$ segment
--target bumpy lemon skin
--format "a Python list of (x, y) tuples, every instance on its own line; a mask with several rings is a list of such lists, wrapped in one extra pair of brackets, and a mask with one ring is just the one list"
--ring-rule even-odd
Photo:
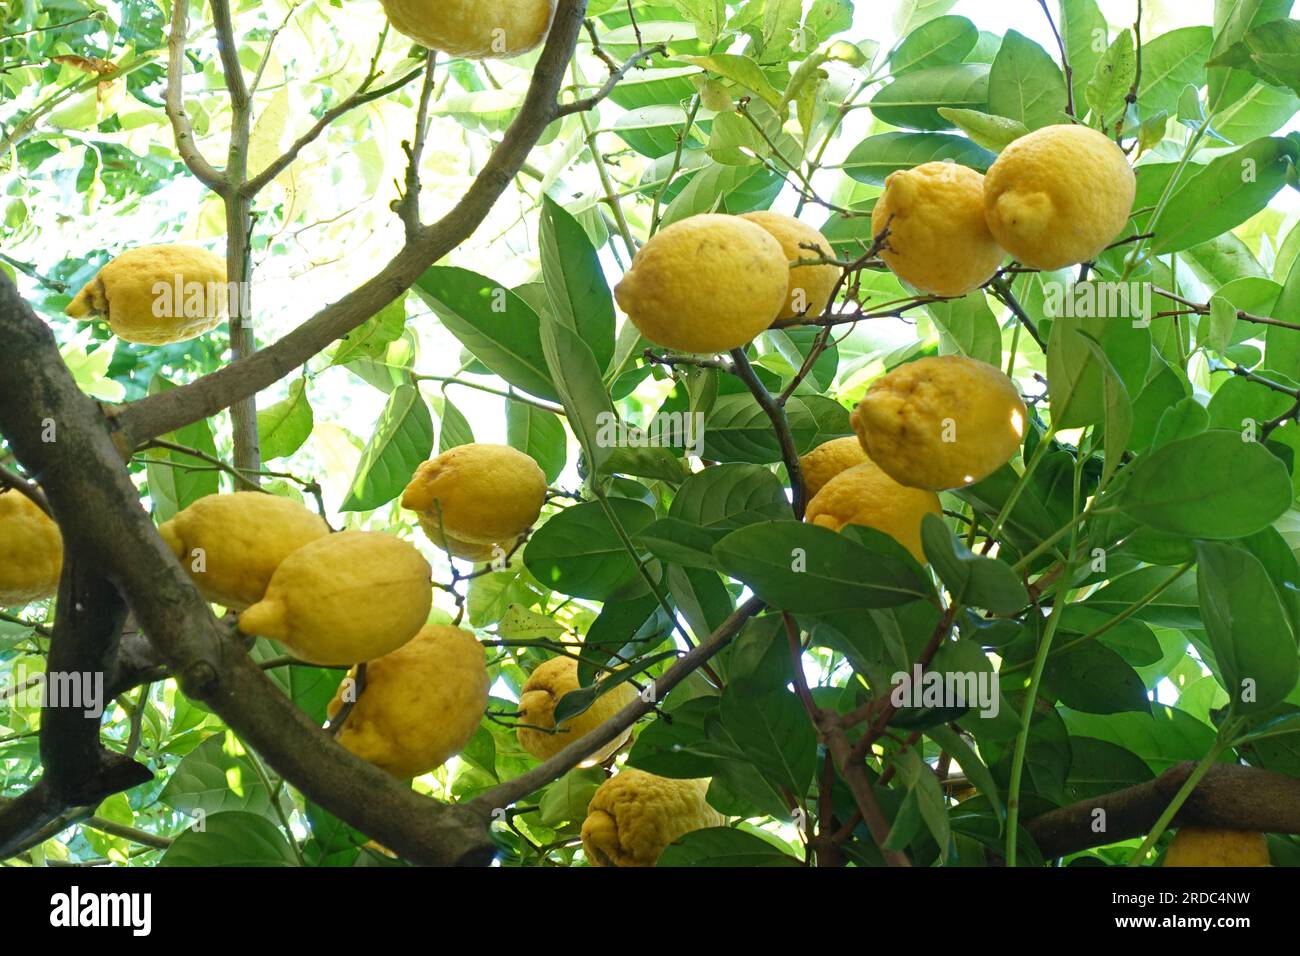
[(674, 841), (694, 830), (725, 825), (725, 818), (706, 802), (709, 779), (668, 779), (633, 769), (624, 769), (599, 787), (589, 804), (588, 813), (580, 832), (588, 862), (593, 866), (646, 867), (654, 866), (663, 850)]
[[(164, 243), (127, 250), (108, 263), (86, 284), (66, 307), (66, 315), (83, 320), (95, 314), (106, 318), (114, 334), (128, 342), (156, 346), (188, 341), (215, 328), (226, 317), (228, 302), (225, 261), (214, 253), (194, 246)], [(161, 293), (160, 284), (171, 291)]]
[(206, 496), (191, 504), (159, 527), (159, 533), (194, 581), (204, 599), (234, 610), (242, 610), (261, 600), (274, 572), (281, 562), (300, 547), (329, 533), (329, 528), (323, 518), (292, 499), (259, 492), (247, 491)]
[(810, 523), (838, 532), (847, 524), (863, 525), (884, 532), (906, 548), (923, 566), (926, 562), (921, 537), (922, 518), (927, 513), (942, 515), (942, 507), (937, 495), (932, 491), (902, 485), (895, 481), (874, 462), (868, 460), (833, 477), (809, 503), (805, 518)]
[[(778, 316), (778, 320), (787, 320), (805, 316), (817, 317), (823, 314), (841, 274), (839, 267), (831, 264), (797, 266), (791, 268), (788, 279), (789, 286), (786, 304)], [(755, 223), (771, 234), (781, 245), (788, 262), (833, 256), (831, 244), (822, 233), (793, 217), (770, 211), (758, 211), (740, 215), (742, 219)]]
[(465, 541), (449, 534), (444, 534), (438, 526), (436, 515), (421, 512), (416, 518), (428, 538), (436, 547), (458, 558), (477, 563), (489, 562), (510, 552), (517, 541), (517, 537), (506, 541), (483, 544)]
[(852, 414), (851, 423), (867, 455), (899, 484), (936, 491), (963, 487), (978, 482), (1009, 461), (1022, 443), (1028, 414), (1014, 382), (992, 365), (961, 356), (924, 357), (899, 367), (875, 381)]
[(985, 176), (984, 203), (988, 226), (998, 242), (1020, 262), (1036, 269), (1050, 270), (1065, 267), (1091, 259), (1117, 238), (1129, 219), (1136, 191), (1136, 177), (1121, 149), (1104, 134), (1084, 126), (1063, 124), (1040, 128), (1012, 142), (1003, 151)]
[(425, 623), (432, 605), (431, 567), (414, 546), (394, 536), (375, 532), (346, 531), (313, 540), (288, 556), (274, 571), (263, 599), (239, 614), (239, 630), (276, 640), (302, 661), (324, 665), (350, 665), (383, 657), (411, 640)]
[(477, 560), (489, 560), (496, 545), (507, 551), (517, 538), (537, 521), (546, 496), (546, 476), (531, 457), (509, 446), (476, 442), (452, 448), (431, 460), (421, 463), (405, 489), (401, 501), (403, 507), (415, 511), (430, 538), (459, 556)]
[(1180, 827), (1172, 840), (1163, 862), (1164, 867), (1262, 867), (1271, 866), (1267, 841), (1264, 833), (1247, 831), (1192, 827)]
[(0, 491), (0, 607), (17, 607), (50, 597), (57, 591), (61, 570), (63, 551), (61, 535), (57, 524), (26, 496), (15, 490)]
[(869, 460), (855, 435), (826, 441), (799, 459), (807, 499), (812, 500), (832, 478), (844, 471)]
[(545, 39), (550, 27), (555, 8), (555, 0), (381, 0), (385, 13), (396, 30), (426, 47), (460, 57), (475, 59), (514, 57), (533, 49)]
[[(479, 727), (488, 702), (489, 680), (484, 649), (472, 633), (457, 627), (426, 624), (412, 640), (396, 650), (367, 664), (364, 686), (341, 726), (337, 739), (349, 751), (403, 780), (434, 770), (461, 751)], [(350, 689), (355, 688), (355, 668), (340, 686), (327, 711), (332, 719), (340, 710)]]
[(880, 257), (896, 276), (925, 293), (943, 296), (963, 296), (990, 280), (1005, 256), (986, 223), (984, 212), (984, 176), (973, 170), (952, 162), (934, 161), (889, 174), (883, 191), (872, 211), (872, 232), (874, 237), (889, 229)]
[[(532, 672), (520, 692), (520, 724), (516, 732), (519, 743), (530, 754), (540, 760), (547, 759), (568, 745), (604, 723), (634, 699), (636, 691), (629, 683), (620, 684), (599, 697), (588, 710), (574, 718), (561, 723), (557, 732), (550, 733), (546, 730), (556, 728), (555, 707), (564, 695), (579, 688), (578, 663), (574, 658), (561, 656), (546, 661)], [(618, 737), (583, 761), (586, 766), (602, 763), (623, 746), (632, 732), (630, 727)]]
[(702, 214), (676, 222), (655, 234), (639, 251), (614, 293), (619, 305), (639, 331), (654, 344), (683, 352), (705, 353), (725, 351), (745, 345), (774, 322), (786, 305), (790, 281), (789, 263), (780, 243), (764, 228), (737, 216)]

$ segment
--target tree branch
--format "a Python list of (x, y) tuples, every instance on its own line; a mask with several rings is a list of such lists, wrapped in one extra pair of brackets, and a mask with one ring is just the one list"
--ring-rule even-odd
[(744, 347), (731, 350), (732, 371), (747, 387), (770, 421), (776, 434), (792, 489), (792, 509), (797, 520), (803, 520), (806, 506), (806, 493), (798, 454), (785, 410), (770, 394), (755, 373), (745, 353)]
[[(1025, 826), (1046, 858), (1053, 858), (1142, 835), (1150, 829), (1196, 765), (1189, 761), (1171, 768), (1154, 780), (1053, 810), (1026, 822)], [(1214, 765), (1196, 787), (1173, 820), (1175, 826), (1188, 825), (1278, 833), (1300, 834), (1300, 780), (1279, 773), (1237, 764), (1222, 763)], [(1098, 819), (1104, 820), (1104, 831), (1096, 832), (1093, 826)]]
[(183, 74), (183, 55), (188, 33), (188, 0), (175, 0), (168, 43), (168, 75), (165, 96), (165, 111), (171, 122), (179, 155), (186, 166), (196, 178), (214, 192), (222, 193), (228, 184), (222, 172), (218, 171), (203, 155), (196, 142), (190, 118), (184, 107), (182, 84)]

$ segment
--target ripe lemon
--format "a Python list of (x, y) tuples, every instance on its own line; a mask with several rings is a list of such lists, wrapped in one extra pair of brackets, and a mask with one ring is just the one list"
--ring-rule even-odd
[(706, 803), (708, 779), (669, 779), (633, 769), (624, 769), (599, 787), (588, 806), (588, 814), (582, 826), (581, 837), (589, 863), (594, 866), (653, 866), (668, 845), (691, 831), (725, 825), (725, 818)]
[[(521, 747), (540, 760), (545, 760), (608, 720), (636, 697), (635, 687), (627, 683), (618, 685), (598, 698), (585, 712), (560, 724), (557, 732), (546, 732), (556, 727), (555, 708), (564, 695), (579, 688), (577, 659), (560, 655), (547, 661), (534, 670), (522, 687), (520, 699), (520, 724), (516, 732)], [(603, 763), (607, 758), (621, 748), (631, 734), (629, 727), (623, 734), (586, 759), (584, 765)]]
[(196, 501), (159, 527), (159, 533), (194, 581), (204, 599), (240, 611), (262, 599), (272, 575), (281, 562), (300, 547), (329, 533), (328, 524), (318, 515), (291, 499), (259, 492), (247, 491), (210, 495)]
[(1130, 216), (1136, 189), (1135, 175), (1120, 147), (1103, 134), (1084, 126), (1064, 124), (1040, 128), (1012, 142), (1002, 152), (985, 177), (984, 204), (988, 225), (998, 242), (1019, 261), (1034, 268), (1049, 270), (1080, 263), (1095, 256), (1119, 235)]
[(872, 209), (872, 236), (890, 230), (880, 256), (893, 273), (922, 292), (944, 296), (963, 296), (990, 280), (1005, 256), (986, 223), (984, 212), (984, 176), (973, 170), (952, 162), (935, 161), (892, 173), (886, 178), (884, 191)]
[(190, 340), (215, 328), (225, 317), (228, 305), (225, 260), (206, 249), (185, 245), (168, 244), (146, 246), (127, 250), (105, 265), (66, 306), (66, 315), (83, 320), (93, 315), (105, 317), (115, 335), (126, 341), (146, 345), (164, 345)]
[(615, 291), (616, 300), (635, 326), (653, 343), (675, 350), (706, 353), (725, 351), (745, 345), (774, 322), (785, 307), (790, 283), (789, 261), (779, 241), (760, 226), (734, 215), (702, 214), (678, 221), (656, 233), (639, 251)]
[(61, 535), (57, 524), (29, 498), (15, 490), (0, 491), (0, 607), (16, 607), (49, 597), (57, 591), (60, 576), (63, 552)]
[(433, 542), (457, 556), (473, 560), (489, 560), (498, 546), (506, 551), (537, 521), (546, 495), (546, 477), (531, 456), (505, 445), (477, 443), (458, 446), (419, 466), (404, 491), (401, 501), (403, 507), (417, 512), (422, 527)]
[[(426, 624), (413, 639), (396, 650), (366, 664), (365, 681), (337, 736), (338, 742), (350, 752), (405, 780), (433, 770), (461, 751), (478, 728), (488, 703), (489, 679), (483, 647), (472, 633), (457, 627)], [(327, 710), (332, 719), (355, 688), (355, 668), (340, 686)]]
[(874, 381), (851, 416), (852, 425), (867, 454), (894, 480), (908, 486), (936, 491), (967, 486), (987, 477), (1015, 454), (1024, 436), (1028, 413), (1014, 383), (999, 370), (983, 362), (959, 356), (926, 357), (901, 366)]
[(848, 436), (823, 443), (799, 459), (806, 493), (808, 500), (813, 499), (832, 478), (844, 471), (869, 460), (856, 436)]
[[(832, 264), (794, 266), (789, 273), (787, 302), (777, 318), (783, 320), (803, 316), (816, 317), (823, 314), (841, 274), (840, 268)], [(740, 218), (753, 222), (769, 232), (781, 245), (788, 262), (821, 257), (832, 258), (833, 254), (830, 243), (822, 233), (791, 216), (769, 211), (745, 213)]]
[(431, 568), (415, 547), (395, 536), (373, 532), (347, 531), (315, 539), (292, 553), (275, 569), (263, 599), (239, 614), (239, 630), (277, 640), (302, 661), (325, 665), (343, 665), (372, 660), (396, 650), (416, 635), (425, 623), (432, 605)]
[(876, 463), (868, 460), (833, 477), (809, 503), (806, 515), (807, 522), (838, 532), (847, 524), (863, 525), (882, 531), (904, 546), (922, 565), (926, 563), (921, 541), (921, 523), (925, 513), (942, 514), (942, 508), (937, 495), (932, 491), (901, 485), (884, 472)]
[(476, 59), (513, 57), (532, 49), (541, 43), (549, 30), (555, 6), (554, 0), (380, 0), (394, 29), (424, 46), (456, 56)]
[(1163, 867), (1263, 867), (1271, 865), (1266, 837), (1263, 833), (1246, 831), (1192, 827), (1179, 827), (1165, 855)]

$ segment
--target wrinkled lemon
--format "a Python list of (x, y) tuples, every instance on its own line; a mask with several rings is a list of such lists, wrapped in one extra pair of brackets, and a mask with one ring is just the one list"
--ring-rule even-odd
[(126, 341), (146, 345), (164, 345), (190, 340), (216, 327), (225, 318), (229, 300), (224, 259), (204, 249), (187, 245), (165, 244), (128, 249), (104, 266), (80, 291), (66, 307), (66, 314), (76, 319), (104, 316), (115, 335)]
[(990, 231), (984, 215), (984, 177), (976, 171), (952, 162), (935, 161), (892, 173), (886, 178), (884, 191), (872, 209), (872, 232), (874, 237), (889, 229), (880, 257), (895, 275), (923, 292), (943, 296), (964, 296), (993, 277), (1005, 254)]
[[(559, 655), (543, 663), (532, 672), (521, 690), (520, 703), (520, 724), (516, 732), (520, 745), (537, 759), (545, 760), (605, 722), (635, 698), (635, 688), (629, 683), (620, 684), (600, 696), (586, 711), (570, 720), (562, 721), (557, 730), (554, 711), (560, 699), (566, 694), (579, 688), (577, 659)], [(623, 746), (631, 732), (630, 727), (618, 737), (586, 759), (585, 765), (601, 763)]]
[(1014, 382), (998, 369), (977, 360), (955, 355), (923, 358), (898, 367), (875, 381), (850, 417), (852, 425), (868, 456), (896, 481), (904, 485), (936, 491), (962, 487), (978, 482), (1006, 463), (1015, 454), (1025, 434), (1027, 411)]
[(589, 863), (594, 866), (653, 866), (667, 846), (687, 833), (700, 829), (725, 825), (725, 818), (706, 802), (709, 779), (669, 779), (633, 769), (624, 769), (599, 787), (589, 804), (581, 835)]
[(1165, 855), (1163, 867), (1263, 867), (1271, 865), (1266, 837), (1263, 833), (1247, 831), (1193, 827), (1184, 826), (1178, 829)]
[(1043, 127), (1015, 140), (1002, 151), (984, 179), (984, 206), (989, 227), (998, 242), (1020, 262), (1037, 269), (1051, 270), (1090, 260), (1116, 239), (1129, 219), (1137, 186), (1134, 173), (1121, 149), (1104, 134), (1081, 125), (1066, 124)]
[(381, 0), (384, 10), (395, 29), (424, 46), (456, 56), (477, 59), (514, 57), (532, 49), (541, 43), (549, 30), (555, 6), (554, 0)]
[(517, 539), (536, 522), (546, 497), (546, 477), (531, 457), (507, 445), (472, 443), (452, 448), (432, 460), (421, 463), (402, 494), (401, 506), (416, 512), (421, 525), (432, 541), (458, 557), (474, 560), (491, 560), (497, 547), (507, 552)]
[(0, 607), (17, 607), (52, 596), (58, 590), (63, 552), (61, 534), (57, 525), (41, 508), (17, 490), (0, 491)]
[[(777, 318), (783, 320), (802, 316), (815, 317), (822, 315), (841, 275), (841, 268), (828, 264), (793, 266), (789, 271), (787, 302)], [(822, 233), (791, 216), (769, 211), (745, 213), (740, 218), (753, 222), (769, 232), (781, 245), (788, 262), (834, 256), (830, 243)]]
[(906, 548), (922, 564), (926, 563), (921, 541), (921, 522), (926, 513), (941, 515), (942, 509), (938, 496), (932, 491), (901, 485), (884, 472), (875, 462), (868, 460), (833, 477), (809, 503), (806, 514), (807, 522), (839, 532), (846, 524), (862, 525), (884, 532)]
[(780, 242), (762, 227), (737, 216), (703, 213), (677, 222), (657, 232), (639, 251), (615, 291), (617, 301), (630, 320), (650, 342), (672, 349), (705, 353), (726, 351), (745, 345), (774, 322), (786, 304), (790, 281), (789, 262)]
[[(338, 742), (349, 751), (397, 777), (411, 778), (433, 770), (461, 751), (478, 728), (488, 703), (489, 680), (484, 649), (473, 634), (456, 626), (425, 625), (413, 639), (397, 649), (366, 664), (364, 683), (338, 733)], [(357, 690), (355, 668), (339, 688), (327, 711), (332, 719)]]
[(301, 660), (322, 665), (342, 665), (370, 661), (396, 650), (415, 636), (427, 619), (432, 603), (431, 568), (415, 547), (395, 536), (374, 532), (346, 531), (313, 540), (283, 559), (272, 576), (263, 599), (239, 614), (239, 630), (276, 640)]
[(869, 460), (856, 436), (847, 436), (822, 443), (799, 459), (807, 498), (813, 499), (831, 479), (846, 470)]
[(214, 495), (199, 499), (159, 527), (160, 534), (194, 581), (204, 599), (235, 610), (242, 610), (261, 600), (275, 570), (285, 558), (305, 544), (330, 533), (327, 523), (318, 515), (292, 499), (259, 492), (247, 491)]

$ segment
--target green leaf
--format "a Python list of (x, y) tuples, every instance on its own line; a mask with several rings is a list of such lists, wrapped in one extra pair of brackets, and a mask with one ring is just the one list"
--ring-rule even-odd
[(363, 451), (346, 497), (339, 507), (339, 511), (369, 511), (394, 499), (401, 493), (418, 465), (428, 459), (433, 449), (434, 427), (429, 408), (416, 386), (400, 384), (392, 393), (381, 415), (375, 431)]
[(459, 408), (444, 394), (440, 400), (441, 404), (440, 419), (441, 427), (438, 439), (438, 450), (440, 454), (452, 448), (473, 443), (474, 437), (471, 425)]
[(1155, 229), (1156, 235), (1150, 250), (1157, 255), (1183, 250), (1233, 229), (1263, 209), (1294, 173), (1296, 159), (1300, 152), (1300, 146), (1290, 139), (1265, 137), (1256, 140), (1230, 153), (1218, 157), (1189, 179), (1174, 193)]
[(1150, 528), (1194, 538), (1223, 539), (1247, 536), (1269, 525), (1290, 507), (1292, 496), (1290, 476), (1283, 463), (1258, 442), (1244, 441), (1237, 431), (1210, 429), (1193, 437), (1171, 442), (1141, 457), (1132, 467), (1132, 475), (1118, 497), (1118, 504), (1128, 517)]
[(518, 295), (492, 280), (464, 269), (452, 267), (432, 267), (418, 278), (413, 289), (437, 315), (445, 327), (484, 365), (510, 384), (541, 398), (554, 401), (560, 397), (551, 380), (541, 342), (540, 318)]
[(983, 292), (978, 290), (960, 298), (931, 303), (925, 306), (926, 311), (943, 333), (946, 339), (944, 351), (952, 351), (1000, 367), (1002, 357), (1002, 338), (997, 319), (990, 308)]
[(932, 769), (919, 755), (916, 748), (907, 748), (894, 753), (892, 765), (898, 767), (898, 776), (907, 791), (908, 800), (914, 801), (920, 816), (938, 846), (945, 847), (949, 844), (950, 832), (947, 805), (939, 779)]
[(1103, 714), (1127, 711), (1151, 711), (1146, 688), (1136, 671), (1116, 652), (1094, 640), (1050, 655), (1044, 671), (1044, 690), (1066, 706), (1082, 712)]
[(539, 804), (539, 816), (544, 825), (555, 828), (568, 822), (585, 819), (589, 802), (605, 778), (604, 773), (600, 768), (572, 770), (548, 787)]
[(1291, 19), (1278, 19), (1260, 25), (1247, 32), (1243, 38), (1206, 63), (1208, 67), (1226, 66), (1244, 69), (1266, 83), (1289, 88), (1300, 94), (1300, 24)]
[(1086, 89), (1086, 99), (1095, 119), (1106, 129), (1112, 119), (1119, 119), (1126, 107), (1125, 100), (1137, 77), (1137, 63), (1133, 32), (1125, 27), (1098, 62)]
[(301, 865), (280, 828), (263, 817), (245, 812), (224, 812), (207, 817), (204, 830), (189, 829), (176, 838), (159, 862), (159, 866), (174, 867), (292, 867)]
[[(1072, 84), (1076, 113), (1082, 112), (1082, 106), (1085, 102), (1086, 86), (1107, 45), (1108, 31), (1107, 20), (1100, 10), (1095, 0), (1059, 0), (1060, 21), (1059, 28), (1073, 75)], [(1146, 46), (1144, 42), (1144, 69), (1145, 73)], [(1147, 100), (1140, 100), (1145, 106)]]
[(922, 520), (922, 544), (926, 557), (950, 593), (954, 604), (983, 608), (999, 614), (1008, 614), (1018, 611), (1030, 602), (1023, 582), (1009, 565), (997, 559), (973, 554), (953, 533), (944, 521), (936, 515), (927, 513)]
[(771, 784), (801, 798), (811, 783), (817, 760), (817, 743), (816, 732), (803, 706), (793, 692), (782, 689), (756, 695), (744, 688), (728, 688), (722, 695), (720, 713), (723, 725), (744, 755)]
[(1133, 426), (1133, 406), (1124, 382), (1099, 341), (1085, 332), (1078, 332), (1079, 336), (1092, 354), (1103, 374), (1104, 422), (1104, 463), (1101, 478), (1102, 485), (1107, 484), (1122, 460), (1126, 450)]
[(586, 457), (588, 474), (592, 480), (602, 471), (602, 467), (617, 444), (617, 440), (611, 441), (607, 433), (612, 427), (616, 432), (620, 423), (609, 394), (604, 385), (595, 356), (580, 335), (548, 314), (541, 320), (541, 339), (546, 363), (566, 412), (566, 419)]
[(1237, 310), (1232, 303), (1219, 294), (1210, 298), (1210, 314), (1198, 328), (1198, 342), (1213, 351), (1222, 353), (1230, 344), (1237, 320)]
[[(160, 522), (167, 520), (200, 498), (220, 492), (220, 473), (213, 469), (209, 461), (168, 449), (151, 450), (149, 457), (168, 464), (146, 464), (146, 475), (155, 518)], [(202, 419), (162, 436), (166, 440), (217, 458), (217, 451), (209, 419)], [(149, 395), (157, 395), (176, 387), (162, 375), (155, 375), (149, 386)]]
[(693, 474), (682, 483), (669, 509), (669, 518), (681, 520), (701, 527), (732, 530), (753, 523), (789, 516), (789, 501), (784, 487), (770, 470), (761, 466), (743, 463), (723, 463)]
[(1030, 130), (1018, 120), (970, 109), (957, 109), (942, 107), (938, 110), (942, 117), (950, 121), (961, 130), (976, 144), (984, 149), (997, 153), (1016, 139), (1027, 134)]
[(614, 352), (615, 317), (613, 299), (605, 279), (596, 251), (582, 226), (561, 206), (545, 195), (540, 220), (540, 258), (552, 315), (582, 338), (591, 350), (601, 371), (607, 368)]
[(264, 462), (291, 455), (310, 437), (314, 424), (313, 410), (305, 394), (306, 378), (301, 378), (290, 384), (287, 398), (258, 411), (257, 419), (261, 456)]
[(212, 816), (224, 811), (246, 811), (251, 814), (266, 816), (272, 812), (271, 795), (239, 741), (230, 732), (220, 732), (210, 736), (186, 755), (171, 774), (158, 798), (162, 803), (181, 814), (197, 817), (200, 813)]
[(724, 0), (672, 0), (673, 4), (681, 14), (691, 21), (695, 27), (697, 36), (706, 46), (712, 46), (720, 36), (726, 21), (726, 6)]
[[(872, 185), (883, 185), (888, 174), (924, 163), (939, 160), (950, 160), (982, 172), (986, 171), (996, 157), (964, 138), (949, 134), (925, 133), (888, 132), (868, 137), (859, 143), (849, 154), (841, 168), (856, 181)], [(945, 116), (956, 111), (940, 109)]]
[(721, 827), (714, 827), (689, 832), (667, 847), (656, 861), (656, 867), (723, 867), (740, 868), (763, 867), (798, 867), (803, 865), (799, 860), (785, 853), (768, 841), (744, 830)]
[(781, 110), (783, 103), (782, 94), (770, 83), (757, 62), (747, 56), (736, 54), (719, 53), (708, 56), (687, 56), (678, 58), (723, 78), (739, 84), (757, 95), (774, 109)]
[(753, 525), (731, 532), (714, 547), (714, 555), (730, 576), (745, 583), (766, 602), (774, 607), (800, 613), (816, 613), (833, 610), (890, 607), (933, 596), (932, 590), (919, 568), (874, 552), (842, 535), (824, 528), (792, 521), (774, 521)]
[(506, 400), (506, 422), (507, 444), (529, 455), (539, 464), (548, 482), (555, 482), (562, 472), (567, 460), (567, 437), (560, 417), (551, 412), (521, 401)]
[(335, 351), (332, 360), (332, 365), (342, 365), (360, 358), (379, 360), (383, 358), (390, 344), (400, 338), (405, 328), (406, 316), (405, 295), (390, 303), (361, 325), (343, 337)]
[[(781, 460), (781, 449), (769, 417), (748, 392), (720, 396), (706, 419), (704, 429), (704, 458), (717, 461), (742, 461), (760, 464), (774, 463)], [(807, 405), (798, 397), (791, 397), (784, 408), (798, 451), (804, 452), (817, 435), (818, 425)]]
[(1008, 30), (991, 67), (988, 79), (988, 112), (1019, 121), (1031, 130), (1062, 122), (1066, 99), (1064, 79), (1052, 57), (1040, 46), (1015, 30)]
[[(644, 588), (632, 557), (599, 502), (585, 502), (567, 508), (547, 520), (532, 536), (525, 547), (523, 557), (526, 567), (542, 585), (568, 595), (597, 600), (606, 600), (616, 596), (627, 598)], [(627, 534), (634, 537), (654, 520), (654, 511), (643, 503), (625, 498), (612, 498), (607, 502)]]
[(1295, 639), (1272, 582), (1258, 558), (1243, 549), (1227, 543), (1204, 541), (1197, 542), (1200, 605), (1207, 635), (1214, 650), (1214, 674), (1235, 704), (1236, 713), (1256, 713), (1278, 704), (1295, 689), (1300, 670)]
[(903, 37), (890, 55), (891, 74), (896, 77), (920, 68), (961, 63), (974, 47), (978, 38), (978, 29), (969, 19), (959, 16), (942, 16), (929, 21)]
[(895, 80), (880, 90), (868, 105), (877, 119), (895, 126), (927, 130), (953, 129), (953, 123), (938, 112), (940, 107), (946, 107), (988, 111), (990, 66), (983, 64), (965, 63), (919, 69)]
[(1189, 26), (1164, 33), (1149, 40), (1144, 39), (1142, 47), (1142, 72), (1138, 101), (1144, 111), (1156, 112), (1162, 110), (1172, 114), (1177, 110), (1180, 96), (1188, 85), (1198, 88), (1204, 85), (1205, 77), (1204, 65), (1213, 41), (1213, 30), (1207, 26)]

